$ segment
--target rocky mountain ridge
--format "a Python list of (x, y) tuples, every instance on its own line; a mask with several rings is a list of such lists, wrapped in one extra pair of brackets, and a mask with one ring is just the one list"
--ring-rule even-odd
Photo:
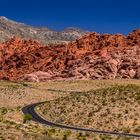
[(72, 28), (74, 27), (68, 28), (64, 29), (66, 30), (60, 31), (55, 31), (51, 30), (46, 27), (35, 27), (27, 25), (23, 23), (16, 22), (5, 17), (1, 16), (0, 19), (0, 42), (3, 42), (11, 38), (15, 37), (19, 37), (23, 39), (33, 39), (45, 44), (50, 44), (50, 43), (54, 44), (61, 43), (59, 44), (71, 41), (73, 41), (79, 38), (86, 33), (88, 32), (83, 30), (82, 30), (78, 28)]

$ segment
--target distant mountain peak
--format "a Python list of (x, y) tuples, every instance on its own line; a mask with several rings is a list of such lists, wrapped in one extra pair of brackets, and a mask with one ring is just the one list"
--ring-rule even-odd
[(0, 20), (1, 22), (5, 22), (15, 24), (19, 24), (26, 25), (23, 23), (17, 22), (13, 20), (9, 19), (8, 18), (4, 16), (0, 16)]
[(10, 20), (4, 16), (0, 16), (0, 19), (5, 20)]
[(86, 31), (80, 28), (76, 27), (68, 27), (63, 30), (64, 31), (68, 31), (66, 32), (71, 31), (84, 32), (86, 32)]

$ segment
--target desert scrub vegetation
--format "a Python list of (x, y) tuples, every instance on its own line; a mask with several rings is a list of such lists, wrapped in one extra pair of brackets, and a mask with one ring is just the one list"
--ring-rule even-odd
[(25, 123), (32, 120), (32, 115), (28, 114), (24, 115), (23, 119), (23, 123)]
[(70, 95), (65, 97), (61, 97), (57, 99), (52, 101), (48, 101), (45, 103), (39, 106), (38, 112), (44, 117), (48, 120), (58, 123), (76, 126), (82, 127), (86, 127), (100, 130), (115, 131), (131, 133), (140, 133), (140, 128), (139, 130), (140, 122), (140, 91), (140, 87), (139, 85), (131, 84), (122, 85), (116, 84), (117, 85), (110, 86), (106, 88), (102, 88), (81, 93), (76, 93), (72, 92)]
[(129, 80), (125, 79), (127, 80), (122, 79), (124, 80), (119, 79), (121, 80), (116, 79), (118, 80), (70, 80), (62, 81), (64, 80), (56, 81), (55, 80), (53, 81), (42, 82), (36, 83), (27, 82), (27, 84), (31, 85), (38, 88), (43, 88), (57, 90), (67, 90), (80, 91), (84, 91), (84, 92), (86, 91), (93, 90), (114, 85), (118, 84), (119, 85), (135, 84), (138, 85), (140, 84), (139, 81), (140, 80), (131, 80), (131, 79)]
[(32, 122), (24, 124), (22, 123), (18, 123), (14, 121), (8, 120), (4, 119), (0, 119), (0, 140), (30, 140), (28, 139), (33, 140), (89, 140), (93, 139), (98, 140), (106, 140), (103, 138), (109, 138), (110, 140), (126, 140), (121, 138), (123, 137), (121, 137), (118, 139), (118, 137), (114, 136), (101, 135), (87, 132), (74, 131), (70, 130), (56, 128), (54, 127), (50, 127), (38, 124), (35, 123), (31, 121)]
[[(29, 104), (47, 100), (51, 102), (61, 97), (63, 103), (64, 99), (67, 98), (71, 97), (72, 93), (74, 97), (75, 92), (71, 93), (57, 92), (57, 91), (66, 90), (79, 91), (83, 91), (83, 93), (78, 93), (79, 95), (81, 94), (88, 93), (87, 91), (91, 90), (92, 91), (101, 88), (110, 87), (116, 83), (120, 85), (120, 84), (135, 83), (137, 86), (139, 83), (139, 81), (132, 80), (128, 81), (115, 81), (105, 80), (98, 81), (100, 80), (90, 81), (92, 80), (84, 81), (81, 80), (77, 81), (50, 81), (43, 83), (31, 83), (29, 82), (24, 84), (28, 84), (29, 86), (19, 84), (10, 82), (8, 81), (0, 81), (0, 140), (30, 140), (28, 139), (35, 140), (61, 140), (65, 139), (72, 140), (82, 139), (91, 140), (101, 140), (105, 139), (109, 140), (126, 140), (129, 138), (125, 138), (112, 136), (101, 135), (92, 133), (75, 131), (46, 126), (30, 121), (29, 122), (24, 124), (23, 121), (24, 116), (21, 111), (22, 107)], [(134, 130), (139, 134), (140, 128), (138, 125), (138, 121), (136, 120), (132, 123), (136, 126)], [(63, 120), (68, 119), (64, 112), (63, 114), (59, 121), (61, 122), (62, 124), (61, 119)], [(48, 107), (47, 109), (44, 105), (44, 113), (49, 112)], [(62, 107), (62, 110), (66, 111), (64, 107), (60, 106), (60, 108)], [(91, 123), (89, 118), (87, 123)], [(127, 126), (124, 130), (125, 131), (129, 131), (127, 130)], [(129, 114), (128, 110), (125, 110), (126, 114), (128, 112)], [(48, 90), (48, 89), (52, 89), (52, 91), (49, 91)], [(75, 105), (79, 104), (78, 101)], [(85, 113), (81, 116), (84, 117)], [(32, 88), (28, 87), (30, 86), (34, 87)], [(138, 97), (136, 97), (136, 100), (138, 100)], [(54, 89), (55, 91), (54, 93), (53, 91)], [(67, 96), (69, 97), (64, 97)], [(61, 100), (60, 103), (61, 104)]]

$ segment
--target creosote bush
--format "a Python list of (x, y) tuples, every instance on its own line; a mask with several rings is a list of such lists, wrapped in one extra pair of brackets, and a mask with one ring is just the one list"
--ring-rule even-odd
[(30, 114), (26, 114), (25, 116), (24, 114), (23, 123), (27, 123), (25, 122), (30, 121), (32, 120), (32, 115)]

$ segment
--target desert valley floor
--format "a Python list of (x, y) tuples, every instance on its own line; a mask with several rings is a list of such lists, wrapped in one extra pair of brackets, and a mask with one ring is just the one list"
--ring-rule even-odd
[(94, 133), (70, 130), (47, 126), (36, 123), (25, 116), (23, 114), (21, 110), (24, 106), (29, 104), (38, 102), (47, 101), (47, 102), (36, 107), (36, 111), (47, 120), (63, 124), (94, 129), (121, 132), (129, 133), (140, 134), (140, 123), (139, 119), (140, 115), (138, 110), (140, 109), (140, 84), (138, 80), (79, 80), (73, 81), (68, 80), (66, 81), (52, 81), (36, 83), (30, 82), (18, 83), (6, 81), (1, 81), (0, 84), (0, 139), (3, 140), (35, 139), (40, 140), (67, 140), (65, 139), (72, 140), (124, 140), (134, 139), (136, 138), (123, 137), (108, 135), (101, 135)]

